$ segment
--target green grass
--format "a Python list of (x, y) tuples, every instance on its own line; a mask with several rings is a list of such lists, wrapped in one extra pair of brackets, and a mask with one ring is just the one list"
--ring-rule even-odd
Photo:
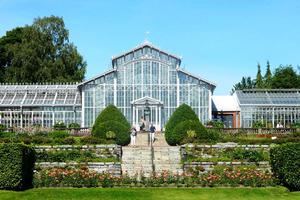
[(211, 188), (187, 189), (179, 188), (181, 189), (173, 188), (118, 188), (106, 189), (94, 188), (90, 189), (84, 188), (78, 189), (70, 188), (58, 188), (38, 189), (34, 189), (21, 192), (5, 191), (0, 191), (0, 200), (9, 200), (13, 199), (20, 200), (58, 200), (56, 199), (71, 200), (97, 200), (137, 200), (137, 199), (148, 200), (152, 199), (159, 200), (177, 200), (181, 199), (186, 200), (202, 200), (206, 199), (217, 200), (269, 200), (293, 200), (300, 199), (300, 192), (288, 192), (284, 187), (275, 187), (271, 188)]

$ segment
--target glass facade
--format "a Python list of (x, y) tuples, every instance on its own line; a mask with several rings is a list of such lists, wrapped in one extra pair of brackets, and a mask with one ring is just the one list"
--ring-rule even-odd
[[(211, 107), (210, 103), (211, 93), (216, 86), (210, 83), (192, 75), (180, 69), (181, 60), (175, 56), (171, 55), (149, 45), (144, 45), (120, 56), (116, 57), (112, 60), (112, 65), (113, 69), (106, 73), (84, 83), (80, 85), (82, 92), (83, 100), (83, 122), (82, 126), (88, 127), (92, 126), (97, 116), (107, 105), (112, 104), (116, 105), (124, 114), (130, 123), (137, 126), (141, 117), (144, 117), (148, 123), (152, 123), (161, 129), (174, 111), (180, 104), (185, 103), (191, 106), (199, 117), (200, 120), (204, 123), (210, 119)], [(149, 107), (149, 114), (145, 115), (145, 109)], [(140, 104), (144, 100), (144, 104)]]
[(39, 124), (44, 127), (52, 127), (56, 122), (61, 121), (65, 122), (67, 125), (74, 122), (81, 124), (81, 96), (76, 85), (0, 85), (0, 123), (5, 125), (8, 127), (25, 127)]
[(178, 106), (183, 103), (190, 105), (203, 123), (207, 122), (211, 117), (211, 93), (215, 88), (215, 84), (193, 75), (181, 69), (181, 59), (176, 56), (167, 53), (149, 44), (144, 43), (140, 46), (124, 54), (117, 56), (112, 59), (112, 69), (103, 74), (79, 84), (63, 85), (0, 85), (0, 123), (4, 124), (8, 127), (24, 127), (39, 124), (45, 127), (50, 127), (58, 121), (62, 121), (68, 124), (74, 122), (81, 124), (82, 127), (91, 127), (99, 113), (107, 106), (112, 104), (118, 107), (126, 117), (131, 124), (138, 126), (141, 117), (144, 117), (147, 124), (153, 123), (158, 129), (162, 129), (171, 115)]
[(279, 124), (283, 125), (283, 127), (289, 127), (293, 124), (300, 121), (300, 90), (245, 90), (241, 91), (235, 91), (239, 102), (240, 107), (241, 127), (246, 128), (251, 128), (253, 124), (260, 121), (265, 124), (266, 128), (275, 128)]

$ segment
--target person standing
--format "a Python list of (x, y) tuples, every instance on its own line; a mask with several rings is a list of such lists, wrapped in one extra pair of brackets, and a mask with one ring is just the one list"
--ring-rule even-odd
[(141, 116), (140, 123), (140, 131), (144, 131), (145, 125), (145, 121), (143, 116)]
[(153, 127), (153, 125), (151, 122), (150, 131), (150, 140), (152, 144), (155, 140), (155, 133), (156, 129), (154, 125)]
[(135, 127), (133, 126), (131, 129), (131, 143), (130, 141), (131, 146), (135, 146), (136, 142), (137, 131)]

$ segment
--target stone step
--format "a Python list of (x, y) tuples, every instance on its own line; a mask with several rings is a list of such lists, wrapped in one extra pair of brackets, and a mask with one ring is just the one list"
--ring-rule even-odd
[(153, 144), (153, 152), (151, 152), (151, 146), (149, 142), (149, 132), (138, 132), (136, 140), (136, 146), (122, 147), (122, 153), (123, 151), (121, 168), (123, 173), (127, 173), (130, 176), (134, 176), (137, 174), (144, 174), (145, 176), (149, 176), (153, 173), (152, 171), (154, 166), (155, 171), (158, 172), (169, 171), (173, 173), (182, 173), (182, 168), (180, 156), (180, 147), (169, 147), (165, 140), (164, 134), (160, 133), (155, 134), (156, 141)]

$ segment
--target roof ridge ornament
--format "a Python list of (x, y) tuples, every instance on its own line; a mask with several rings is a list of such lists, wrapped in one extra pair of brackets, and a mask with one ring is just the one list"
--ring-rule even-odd
[(148, 39), (150, 32), (151, 31), (146, 31), (145, 34), (145, 39), (143, 43), (144, 45), (148, 45), (146, 44), (151, 45), (151, 43)]

